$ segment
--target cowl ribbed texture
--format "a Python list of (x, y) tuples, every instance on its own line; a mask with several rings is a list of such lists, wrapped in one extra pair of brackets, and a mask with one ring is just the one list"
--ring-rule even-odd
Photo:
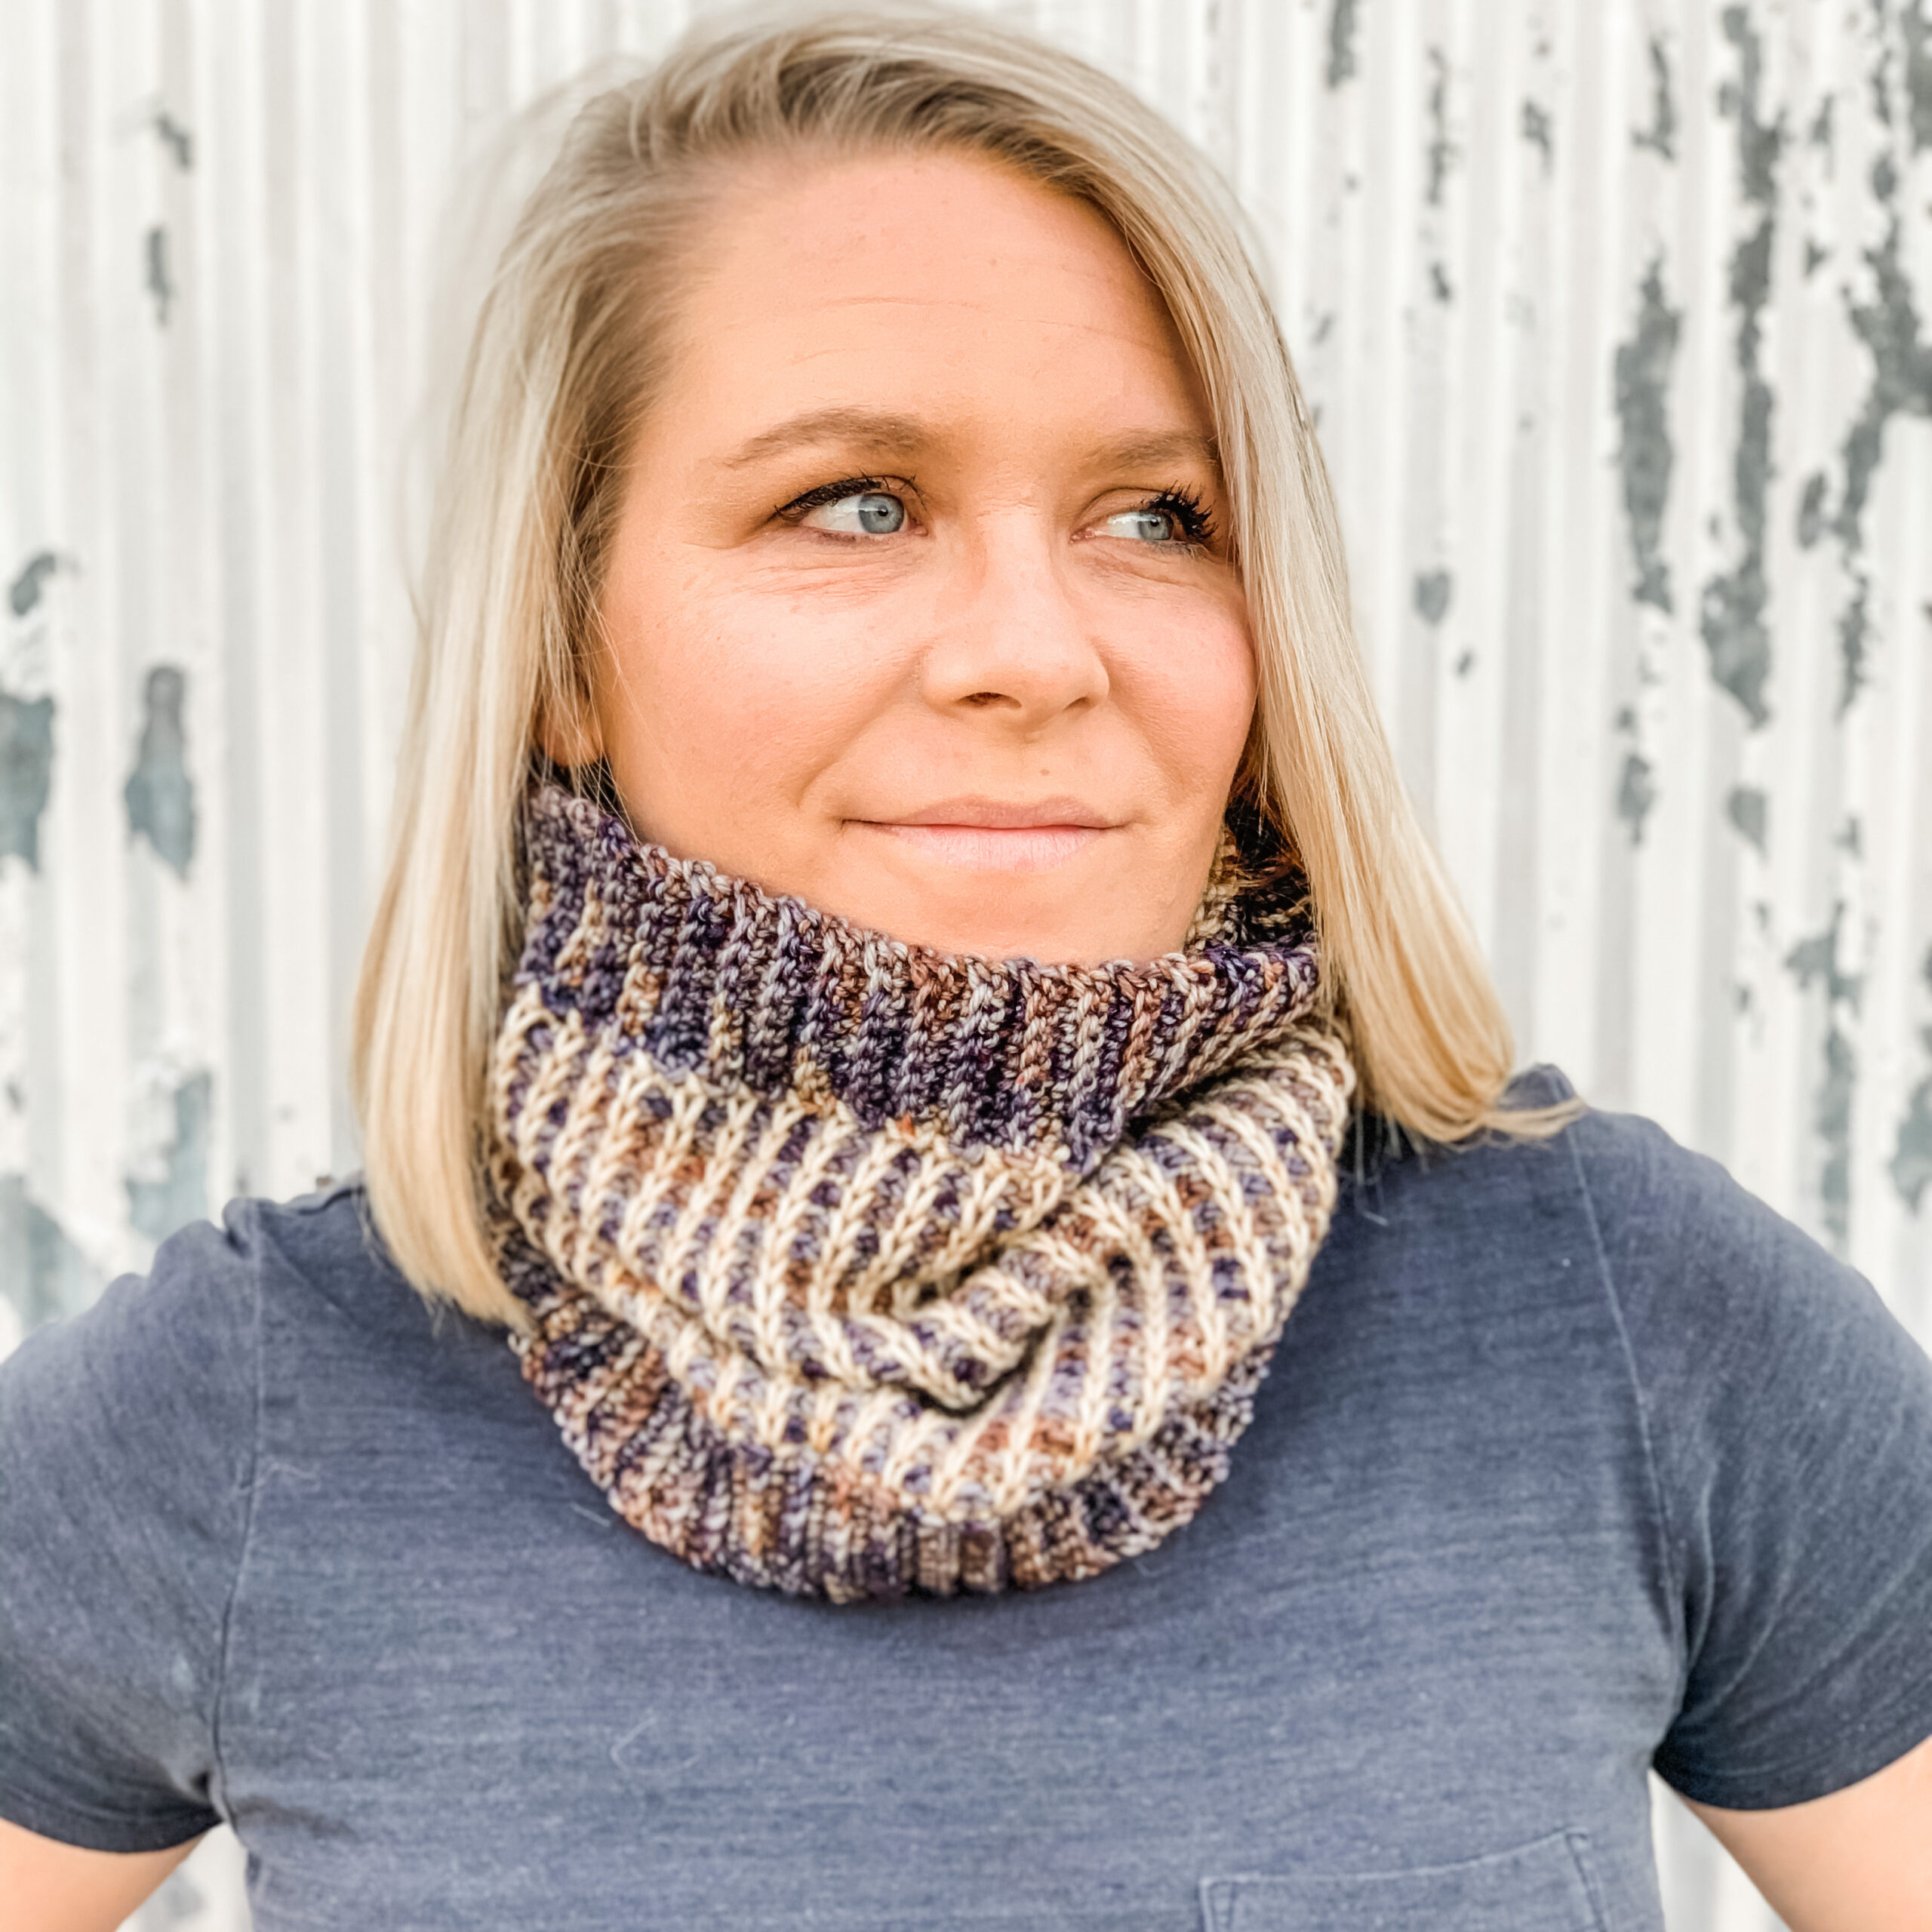
[(1217, 1482), (1328, 1220), (1354, 1076), (1340, 1036), (1315, 1014), (1318, 968), (1305, 905), (1294, 889), (1211, 893), (1183, 953), (1094, 969), (944, 956), (891, 940), (637, 841), (621, 820), (548, 784), (526, 803), (527, 934), (491, 1065), (489, 1168), (503, 1277), (535, 1317), (512, 1345), (578, 1458), (628, 1522), (693, 1565), (752, 1584), (835, 1599), (1031, 1586), (1093, 1574), (1154, 1545), (1190, 1518)]

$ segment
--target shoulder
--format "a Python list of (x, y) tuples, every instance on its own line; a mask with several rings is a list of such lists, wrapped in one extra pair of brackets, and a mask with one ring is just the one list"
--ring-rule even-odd
[[(1461, 1147), (1393, 1146), (1388, 1134), (1359, 1129), (1343, 1158), (1343, 1189), (1331, 1242), (1355, 1273), (1402, 1269), (1488, 1320), (1546, 1306), (1556, 1282), (1593, 1285), (1615, 1327), (1626, 1370), (1666, 1429), (1700, 1439), (1699, 1457), (1719, 1454), (1750, 1411), (1761, 1423), (1807, 1389), (1807, 1406), (1876, 1398), (1916, 1404), (1932, 1367), (1868, 1281), (1734, 1180), (1718, 1162), (1685, 1148), (1650, 1119), (1586, 1107), (1561, 1133), (1541, 1140), (1493, 1136)], [(1555, 1068), (1538, 1066), (1518, 1077), (1509, 1098), (1519, 1107), (1543, 1106), (1574, 1097), (1570, 1083)]]
[[(1536, 1229), (1537, 1212), (1576, 1204), (1584, 1210), (1599, 1266), (1622, 1302), (1647, 1315), (1661, 1298), (1680, 1316), (1733, 1312), (1739, 1303), (1761, 1306), (1769, 1298), (1878, 1300), (1867, 1285), (1801, 1230), (1739, 1184), (1718, 1161), (1685, 1147), (1650, 1118), (1584, 1106), (1571, 1124), (1546, 1140), (1491, 1136), (1464, 1146), (1391, 1149), (1386, 1136), (1360, 1134), (1343, 1161), (1345, 1192), (1399, 1201), (1408, 1211), (1446, 1222), (1527, 1211), (1533, 1218), (1497, 1232), (1520, 1239)], [(1517, 1076), (1506, 1097), (1512, 1106), (1527, 1109), (1576, 1098), (1574, 1087), (1556, 1068), (1540, 1065)]]
[(10, 1464), (88, 1463), (111, 1457), (136, 1481), (145, 1449), (155, 1453), (179, 1492), (185, 1454), (214, 1480), (220, 1463), (234, 1481), (253, 1438), (266, 1357), (300, 1358), (305, 1339), (354, 1334), (360, 1351), (377, 1357), (435, 1326), (430, 1312), (389, 1261), (370, 1225), (361, 1186), (352, 1183), (284, 1204), (249, 1198), (231, 1203), (219, 1225), (202, 1221), (180, 1229), (160, 1244), (149, 1273), (117, 1278), (86, 1311), (35, 1331), (0, 1366), (0, 1441)]
[(1744, 1407), (1857, 1401), (1886, 1389), (1890, 1399), (1921, 1403), (1932, 1367), (1869, 1281), (1734, 1180), (1718, 1161), (1681, 1146), (1657, 1124), (1641, 1118), (1589, 1109), (1564, 1133), (1601, 1247), (1603, 1274), (1616, 1300), (1638, 1377), (1661, 1401), (1682, 1411), (1701, 1392), (1718, 1428), (1734, 1427)]

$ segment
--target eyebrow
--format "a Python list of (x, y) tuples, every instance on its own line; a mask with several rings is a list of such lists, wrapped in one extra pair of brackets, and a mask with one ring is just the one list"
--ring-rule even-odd
[[(745, 468), (795, 450), (837, 441), (860, 444), (893, 455), (910, 456), (929, 446), (940, 433), (934, 426), (915, 417), (849, 405), (809, 411), (790, 418), (750, 438), (724, 460), (726, 468)], [(1150, 468), (1190, 462), (1201, 463), (1219, 477), (1220, 469), (1217, 441), (1189, 431), (1131, 433), (1097, 448), (1091, 460), (1103, 468)]]
[(933, 431), (916, 419), (855, 406), (839, 406), (809, 412), (790, 418), (752, 438), (724, 460), (728, 468), (743, 468), (795, 449), (838, 441), (860, 442), (896, 454), (910, 454), (931, 441)]

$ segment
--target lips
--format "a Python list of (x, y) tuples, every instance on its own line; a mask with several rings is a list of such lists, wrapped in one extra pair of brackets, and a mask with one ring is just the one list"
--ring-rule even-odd
[(942, 801), (894, 819), (853, 822), (897, 841), (935, 863), (964, 870), (1023, 872), (1046, 870), (1065, 864), (1119, 826), (1118, 823), (1084, 801), (1063, 796), (1028, 801), (1004, 801), (975, 796)]

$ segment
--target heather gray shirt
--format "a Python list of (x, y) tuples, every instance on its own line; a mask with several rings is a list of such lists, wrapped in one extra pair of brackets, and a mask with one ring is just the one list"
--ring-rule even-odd
[(1593, 1113), (1556, 1142), (1391, 1158), (1349, 1189), (1223, 1486), (1191, 1527), (1106, 1577), (1026, 1596), (840, 1607), (786, 1600), (694, 1574), (623, 1525), (573, 1460), (499, 1334), (425, 1309), (374, 1247), (353, 1187), (279, 1207), (249, 1202), (167, 1243), (147, 1281), (122, 1281), (87, 1315), (35, 1335), (0, 1371), (0, 1812), (42, 1834), (103, 1849), (165, 1847), (227, 1818), (245, 1842), (257, 1927), (1104, 1928), (1109, 1932), (1577, 1932), (1658, 1926), (1645, 1771), (1721, 1806), (1782, 1806), (1859, 1780), (1932, 1733), (1932, 1367), (1857, 1276), (1649, 1124)]

